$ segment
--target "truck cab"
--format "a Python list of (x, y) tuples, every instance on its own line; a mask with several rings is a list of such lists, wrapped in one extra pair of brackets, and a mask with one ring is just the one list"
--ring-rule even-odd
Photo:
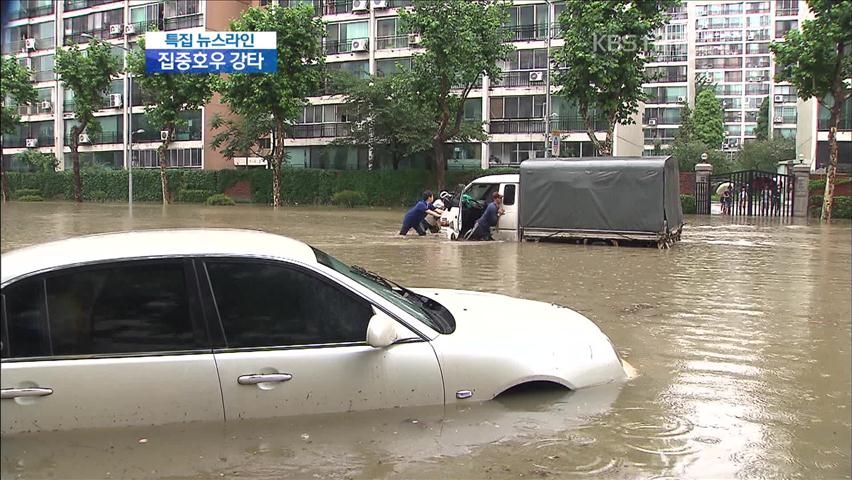
[(461, 239), (472, 228), (492, 199), (493, 192), (499, 192), (503, 197), (503, 206), (505, 213), (500, 218), (493, 235), (496, 240), (517, 241), (519, 195), (519, 174), (504, 174), (480, 177), (464, 187), (453, 207), (445, 211), (442, 216), (441, 222), (444, 226), (447, 237), (452, 240)]

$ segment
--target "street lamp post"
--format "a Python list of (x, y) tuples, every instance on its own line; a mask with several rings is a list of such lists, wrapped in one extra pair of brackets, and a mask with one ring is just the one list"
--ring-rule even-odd
[(552, 4), (552, 0), (546, 0), (547, 7), (546, 44), (547, 67), (546, 80), (546, 93), (545, 116), (545, 147), (544, 151), (546, 160), (551, 157), (551, 77), (551, 46)]

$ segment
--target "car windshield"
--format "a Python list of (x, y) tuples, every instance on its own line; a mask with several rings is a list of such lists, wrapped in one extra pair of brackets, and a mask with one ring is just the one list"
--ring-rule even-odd
[(349, 266), (328, 254), (317, 249), (313, 248), (319, 263), (334, 270), (363, 285), (433, 329), (443, 334), (452, 333), (455, 329), (455, 321), (449, 311), (437, 302), (414, 292), (376, 274), (356, 266)]

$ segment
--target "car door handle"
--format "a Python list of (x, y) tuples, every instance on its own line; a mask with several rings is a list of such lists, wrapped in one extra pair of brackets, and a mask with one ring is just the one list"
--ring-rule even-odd
[(37, 397), (50, 395), (54, 392), (52, 388), (29, 387), (27, 388), (9, 388), (0, 390), (0, 399), (12, 399), (20, 397)]
[(285, 373), (279, 373), (277, 374), (252, 374), (239, 376), (237, 380), (238, 384), (243, 385), (255, 385), (261, 383), (284, 382), (288, 381), (292, 379), (292, 375)]

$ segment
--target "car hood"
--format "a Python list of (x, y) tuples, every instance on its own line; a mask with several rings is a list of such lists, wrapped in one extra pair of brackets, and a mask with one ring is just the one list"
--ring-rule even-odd
[(603, 335), (600, 329), (586, 317), (566, 307), (543, 302), (522, 299), (491, 293), (443, 289), (414, 289), (417, 293), (430, 297), (448, 309), (455, 318), (456, 326), (453, 336), (468, 337), (475, 336), (480, 339), (494, 341), (509, 340), (515, 342), (525, 339), (564, 333), (569, 334)]

